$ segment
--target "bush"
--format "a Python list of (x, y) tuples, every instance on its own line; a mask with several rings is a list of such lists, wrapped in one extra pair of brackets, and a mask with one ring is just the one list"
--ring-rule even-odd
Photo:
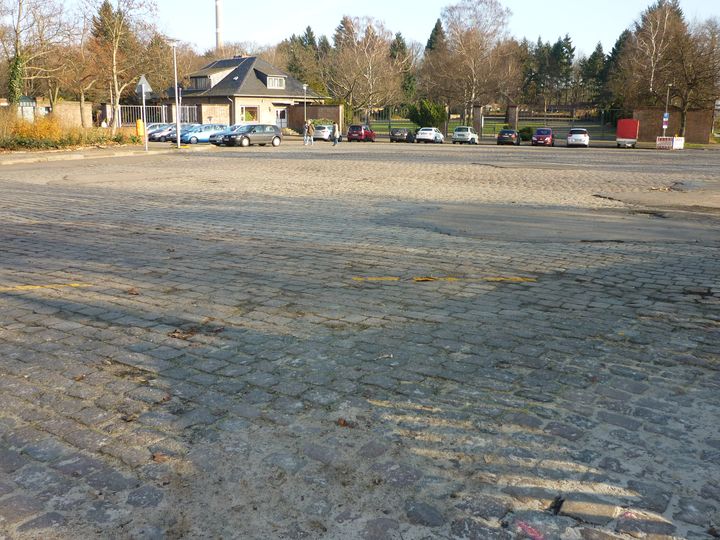
[(408, 118), (414, 123), (422, 127), (432, 127), (441, 128), (447, 119), (447, 114), (444, 106), (433, 102), (427, 99), (423, 99), (417, 103), (408, 107)]
[(309, 119), (315, 126), (322, 125), (332, 125), (334, 121), (330, 119), (326, 118), (321, 118), (317, 119)]
[(519, 133), (522, 141), (530, 141), (534, 132), (535, 127), (534, 129), (532, 126), (525, 126), (519, 130)]
[(0, 148), (9, 150), (30, 149), (58, 149), (62, 148), (114, 144), (142, 144), (142, 139), (136, 136), (134, 128), (120, 128), (113, 137), (110, 130), (105, 128), (62, 128), (56, 119), (51, 115), (37, 118), (35, 122), (29, 122), (16, 117), (13, 110), (0, 112)]

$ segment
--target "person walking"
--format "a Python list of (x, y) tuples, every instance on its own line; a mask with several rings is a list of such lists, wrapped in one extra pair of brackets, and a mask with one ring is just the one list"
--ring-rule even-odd
[(306, 121), (303, 126), (303, 144), (306, 146), (308, 143), (308, 122)]
[(307, 127), (308, 143), (310, 146), (314, 146), (314, 137), (315, 129), (314, 125), (310, 120)]
[(338, 144), (339, 136), (339, 126), (337, 122), (333, 122), (332, 131), (333, 146), (335, 146)]

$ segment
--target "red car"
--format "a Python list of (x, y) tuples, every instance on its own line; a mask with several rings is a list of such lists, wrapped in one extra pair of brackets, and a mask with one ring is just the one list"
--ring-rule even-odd
[(375, 142), (376, 134), (369, 126), (365, 125), (350, 125), (348, 129), (347, 138), (347, 142), (358, 141), (366, 141)]
[(532, 136), (531, 145), (535, 146), (536, 145), (555, 146), (555, 138), (553, 132), (551, 128), (537, 128), (534, 135)]

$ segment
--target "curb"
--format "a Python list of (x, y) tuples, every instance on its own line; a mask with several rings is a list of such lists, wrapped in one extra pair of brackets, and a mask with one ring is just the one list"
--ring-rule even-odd
[[(143, 150), (113, 151), (96, 155), (89, 153), (74, 153), (50, 155), (39, 155), (31, 157), (12, 159), (4, 159), (0, 156), (0, 166), (5, 166), (62, 161), (72, 161), (90, 159), (98, 159), (130, 156), (131, 157), (160, 155), (173, 153), (178, 151), (176, 147), (160, 150), (151, 150), (147, 151)], [(179, 151), (195, 151), (183, 147)]]

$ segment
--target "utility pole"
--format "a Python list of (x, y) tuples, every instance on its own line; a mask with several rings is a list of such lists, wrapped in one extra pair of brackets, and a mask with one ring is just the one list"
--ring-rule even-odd
[(222, 18), (222, 0), (215, 0), (216, 27), (216, 50), (219, 51), (223, 48), (222, 29), (222, 25), (223, 21)]

